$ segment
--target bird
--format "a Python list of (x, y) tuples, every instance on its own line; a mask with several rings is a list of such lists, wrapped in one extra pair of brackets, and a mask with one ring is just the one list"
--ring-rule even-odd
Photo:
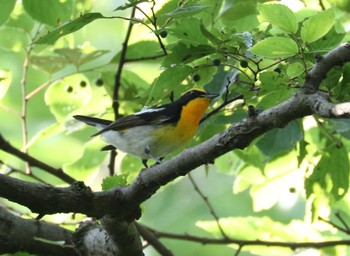
[(156, 107), (147, 108), (133, 114), (119, 118), (115, 121), (101, 119), (89, 116), (77, 115), (73, 116), (75, 119), (97, 128), (99, 131), (91, 136), (100, 135), (102, 140), (109, 144), (103, 149), (118, 149), (124, 152), (141, 158), (143, 165), (147, 168), (147, 163), (148, 159), (155, 159), (156, 163), (160, 163), (163, 158), (170, 153), (184, 146), (196, 133), (202, 117), (209, 106), (211, 101), (220, 95), (211, 93), (203, 89), (199, 88), (195, 88), (186, 92), (176, 100), (170, 103)]

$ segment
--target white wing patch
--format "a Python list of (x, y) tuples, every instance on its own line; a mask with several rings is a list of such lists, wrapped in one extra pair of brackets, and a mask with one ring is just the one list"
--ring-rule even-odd
[(134, 113), (134, 115), (140, 115), (146, 113), (158, 112), (163, 110), (166, 108), (150, 108), (145, 106), (145, 107), (142, 108), (141, 111)]

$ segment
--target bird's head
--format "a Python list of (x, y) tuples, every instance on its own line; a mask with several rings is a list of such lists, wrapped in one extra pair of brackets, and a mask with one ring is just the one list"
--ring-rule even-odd
[(181, 109), (182, 109), (181, 114), (184, 118), (184, 120), (190, 121), (196, 123), (198, 123), (209, 106), (212, 99), (216, 98), (220, 95), (216, 94), (208, 93), (207, 91), (199, 88), (195, 88), (188, 91), (183, 94), (178, 100), (173, 103), (176, 105)]
[(193, 104), (206, 103), (208, 106), (211, 100), (218, 97), (220, 95), (210, 93), (203, 89), (199, 88), (194, 88), (185, 92), (176, 102), (180, 105), (185, 106), (189, 104), (189, 103)]

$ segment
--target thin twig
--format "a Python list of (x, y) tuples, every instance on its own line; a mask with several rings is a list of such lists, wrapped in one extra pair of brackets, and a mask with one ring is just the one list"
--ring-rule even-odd
[(135, 222), (135, 225), (138, 231), (144, 240), (146, 240), (160, 255), (165, 256), (173, 256), (173, 253), (162, 244), (159, 240), (154, 234), (154, 233), (145, 226), (139, 223)]
[(339, 139), (329, 131), (328, 130), (320, 120), (315, 116), (314, 117), (314, 118), (317, 124), (320, 129), (320, 131), (334, 143), (337, 148), (341, 148), (343, 145), (341, 139)]
[(10, 175), (11, 173), (15, 173), (15, 172), (26, 175), (27, 176), (29, 176), (34, 179), (38, 181), (39, 182), (47, 184), (45, 183), (48, 183), (36, 175), (31, 172), (32, 173), (28, 174), (25, 172), (19, 169), (13, 167), (5, 163), (1, 160), (0, 159), (0, 164), (8, 168), (9, 169), (11, 169), (5, 174)]
[(338, 211), (336, 214), (335, 212), (335, 215), (344, 226), (349, 234), (350, 231), (350, 228), (349, 227), (345, 221), (342, 217)]
[[(26, 120), (27, 114), (27, 102), (28, 102), (26, 98), (26, 87), (28, 70), (29, 64), (29, 58), (34, 45), (30, 45), (28, 51), (26, 52), (26, 56), (24, 60), (22, 72), (23, 72), (21, 82), (22, 103), (21, 117), (22, 133), (22, 144), (23, 152), (27, 153), (28, 151), (27, 147), (26, 147), (28, 140), (27, 119)], [(26, 174), (30, 175), (31, 171), (30, 164), (26, 161)]]
[(195, 190), (203, 200), (208, 208), (210, 212), (211, 216), (212, 215), (216, 222), (221, 234), (222, 234), (223, 237), (228, 238), (228, 237), (224, 231), (220, 223), (220, 222), (219, 218), (214, 209), (210, 203), (208, 199), (199, 188), (198, 186), (192, 177), (190, 173), (188, 175), (189, 179), (193, 186)]
[[(153, 5), (152, 5), (151, 9), (153, 18), (153, 23), (152, 23), (154, 27), (154, 28), (157, 32), (158, 28), (157, 25), (157, 18), (155, 14), (154, 9), (156, 2), (157, 1), (152, 0)], [(167, 51), (164, 44), (163, 43), (158, 33), (155, 33), (155, 37), (156, 36), (160, 46), (163, 51), (164, 54), (167, 55)]]
[(324, 241), (302, 242), (292, 242), (270, 241), (256, 239), (254, 240), (249, 240), (226, 238), (212, 238), (197, 236), (186, 234), (177, 234), (164, 232), (160, 232), (155, 230), (150, 229), (157, 237), (161, 238), (174, 239), (205, 244), (236, 244), (241, 247), (246, 246), (267, 246), (282, 247), (289, 248), (293, 250), (300, 248), (316, 248), (318, 249), (327, 247), (331, 247), (341, 245), (350, 245), (350, 240), (334, 240)]
[(202, 123), (204, 121), (221, 110), (223, 108), (229, 104), (235, 101), (240, 99), (244, 99), (243, 95), (239, 95), (235, 97), (227, 100), (222, 103), (221, 105), (214, 109), (203, 117), (200, 122)]
[(242, 250), (243, 249), (243, 245), (240, 244), (236, 252), (235, 252), (234, 256), (238, 256)]
[(125, 59), (125, 63), (134, 62), (142, 61), (153, 60), (164, 57), (167, 55), (163, 53), (164, 54), (161, 54), (153, 56), (146, 57), (132, 58)]
[(322, 0), (319, 0), (319, 4), (322, 10), (324, 11), (326, 9), (324, 5)]
[(55, 168), (45, 163), (44, 163), (37, 159), (25, 153), (14, 147), (8, 142), (4, 139), (4, 138), (0, 133), (0, 150), (1, 150), (19, 158), (29, 163), (31, 166), (35, 166), (53, 175), (70, 184), (74, 183), (76, 180), (67, 174), (63, 172), (64, 171), (60, 168)]
[[(125, 62), (129, 39), (130, 39), (131, 33), (133, 27), (133, 23), (131, 22), (130, 21), (128, 27), (124, 41), (122, 44), (122, 48), (120, 56), (120, 59), (117, 71), (115, 77), (113, 93), (113, 101), (112, 105), (114, 113), (115, 120), (116, 120), (120, 117), (119, 110), (119, 92), (121, 85), (121, 78), (123, 69)], [(114, 174), (115, 165), (116, 151), (112, 149), (110, 156), (109, 165), (108, 163), (110, 177)], [(134, 18), (136, 10), (136, 6), (134, 6), (131, 11), (130, 20)]]
[(348, 228), (344, 228), (334, 223), (319, 216), (318, 219), (332, 226), (340, 231), (341, 231), (347, 234), (350, 234), (350, 230)]

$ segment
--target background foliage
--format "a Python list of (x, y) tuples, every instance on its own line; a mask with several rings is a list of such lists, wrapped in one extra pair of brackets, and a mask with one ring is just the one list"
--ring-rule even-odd
[[(101, 189), (102, 179), (108, 176), (108, 153), (98, 151), (105, 145), (97, 138), (89, 139), (94, 130), (72, 119), (75, 114), (92, 115), (114, 120), (115, 114), (112, 107), (116, 71), (122, 66), (121, 85), (118, 92), (119, 115), (127, 115), (139, 110), (143, 107), (167, 103), (171, 92), (176, 98), (189, 88), (203, 87), (212, 92), (219, 92), (222, 96), (213, 106), (226, 105), (205, 122), (190, 146), (201, 142), (247, 116), (248, 105), (267, 109), (290, 98), (303, 83), (307, 72), (321, 55), (349, 39), (350, 17), (350, 1), (252, 1), (189, 0), (185, 1), (121, 1), (59, 0), (22, 1), (8, 0), (2, 3), (0, 14), (0, 132), (13, 145), (55, 167), (61, 167), (70, 175), (97, 190)], [(214, 164), (194, 170), (193, 179), (181, 178), (165, 187), (144, 204), (141, 222), (155, 229), (170, 232), (219, 237), (223, 235), (240, 239), (301, 242), (343, 239), (350, 235), (346, 223), (350, 223), (349, 168), (350, 127), (349, 119), (327, 120), (314, 115), (291, 123), (282, 129), (275, 129), (254, 141), (248, 148), (231, 152), (217, 159)], [(64, 186), (63, 181), (0, 151), (1, 173), (22, 179)], [(350, 63), (340, 67), (335, 67), (324, 80), (320, 89), (328, 93), (333, 102), (350, 101)], [(163, 242), (177, 255), (232, 255), (238, 246), (203, 245), (170, 239)], [(117, 178), (104, 180), (104, 190), (119, 184), (129, 184), (142, 168), (139, 159), (119, 153), (117, 157)], [(291, 255), (294, 251), (285, 248), (252, 246), (243, 248), (241, 255)], [(65, 214), (44, 217), (48, 221), (65, 225), (73, 230), (84, 217)], [(339, 246), (322, 249), (297, 249), (310, 255), (345, 255), (350, 253), (348, 248)], [(1, 199), (0, 204), (21, 214), (31, 216), (28, 209)], [(125, 57), (122, 48), (130, 21), (133, 25)], [(215, 213), (213, 214), (199, 195), (195, 183), (207, 197)], [(343, 226), (347, 234), (329, 224), (325, 220)], [(150, 248), (146, 248), (145, 255), (158, 255)], [(131, 11), (137, 3), (136, 14), (130, 17)], [(244, 100), (230, 100), (241, 94)], [(220, 217), (220, 227), (215, 219), (215, 214)]]

